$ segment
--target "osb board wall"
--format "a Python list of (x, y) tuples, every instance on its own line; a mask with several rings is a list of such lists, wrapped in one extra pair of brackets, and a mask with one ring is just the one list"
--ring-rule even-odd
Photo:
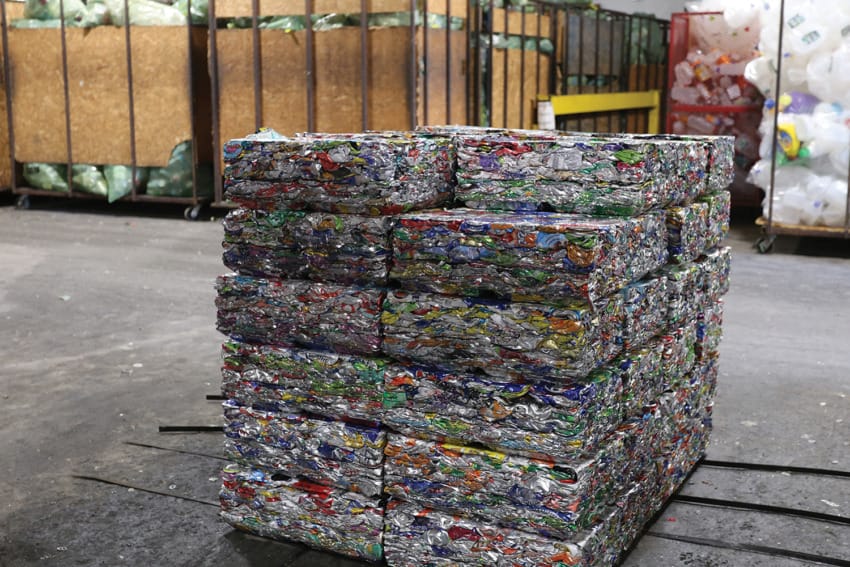
[[(495, 127), (520, 128), (531, 128), (536, 121), (536, 103), (538, 95), (548, 95), (547, 87), (549, 68), (549, 56), (535, 51), (515, 49), (494, 49), (492, 60), (493, 64), (492, 77), (492, 107), (490, 113), (490, 124)], [(505, 60), (507, 56), (507, 72), (505, 72)], [(505, 103), (507, 103), (507, 114), (505, 114)]]
[[(124, 28), (99, 27), (86, 30), (74, 28), (66, 29), (72, 161), (76, 163), (111, 164), (131, 164), (129, 99)], [(137, 162), (138, 166), (165, 166), (174, 146), (193, 137), (189, 83), (193, 76), (189, 68), (187, 30), (179, 27), (131, 27), (131, 33)], [(9, 33), (9, 51), (15, 135), (15, 155), (18, 162), (66, 162), (68, 158), (66, 139), (61, 40), (60, 31), (55, 29), (37, 30), (11, 29)], [(206, 29), (193, 29), (193, 43), (195, 61), (196, 111), (200, 122), (208, 124), (209, 106), (208, 81), (205, 81)], [(208, 127), (198, 124), (200, 154), (210, 157)]]
[[(531, 128), (536, 122), (536, 110), (537, 96), (548, 94), (548, 84), (550, 56), (534, 50), (510, 49), (494, 48), (492, 58), (493, 67), (491, 76), (492, 104), (490, 111), (490, 124), (496, 127), (521, 128)], [(522, 12), (498, 9), (493, 10), (493, 29), (495, 33), (504, 33), (506, 29), (510, 35), (520, 36), (524, 35), (528, 38), (548, 38), (551, 34), (552, 19), (549, 14), (526, 13), (524, 19)], [(488, 38), (485, 34), (482, 38), (486, 45)]]
[[(453, 16), (461, 16), (466, 14), (468, 0), (415, 0), (412, 5), (410, 0), (366, 0), (366, 11), (376, 13), (399, 12), (410, 12), (413, 4), (417, 10), (427, 9), (430, 13), (445, 14), (449, 9)], [(305, 5), (304, 1), (286, 0), (259, 0), (259, 15), (305, 15)], [(342, 13), (360, 13), (362, 5), (360, 0), (312, 0), (311, 12), (315, 14)], [(245, 17), (252, 15), (252, 0), (220, 0), (215, 2), (215, 14), (217, 18)]]
[[(557, 46), (558, 59), (567, 58), (568, 75), (619, 75), (622, 71), (626, 56), (624, 42), (627, 30), (624, 22), (598, 18), (581, 13), (569, 12), (569, 27), (566, 26), (566, 13), (559, 15)], [(559, 62), (559, 68), (564, 68), (563, 62)]]
[[(467, 40), (465, 31), (455, 31), (427, 29), (427, 57), (423, 60), (424, 75), (420, 76), (418, 91), (418, 125), (466, 124), (468, 119), (467, 114)], [(424, 45), (425, 30), (419, 32), (419, 53), (425, 53)], [(447, 44), (447, 34), (449, 34), (450, 48)]]
[(23, 18), (24, 10), (24, 2), (5, 2), (6, 8), (6, 17), (8, 22), (15, 19)]
[[(5, 76), (0, 68), (0, 190), (10, 187), (11, 183), (11, 179), (12, 163), (9, 156), (9, 141), (7, 117), (7, 105), (5, 93)], [(23, 17), (23, 12), (24, 4), (19, 2), (4, 2), (7, 22)], [(0, 61), (2, 61), (4, 56), (2, 45), (0, 45)]]
[[(260, 43), (262, 52), (261, 67), (263, 78), (263, 88), (262, 125), (274, 128), (283, 134), (306, 130), (306, 88), (302, 77), (306, 71), (304, 55), (305, 32), (283, 33), (263, 29), (260, 33)], [(247, 30), (222, 30), (217, 31), (219, 133), (222, 141), (243, 136), (255, 130), (252, 33)], [(275, 96), (264, 96), (272, 92)]]
[[(315, 130), (323, 132), (354, 132), (363, 130), (361, 106), (360, 28), (345, 28), (314, 33), (314, 62)], [(307, 93), (306, 32), (285, 33), (278, 30), (261, 30), (262, 108), (262, 124), (287, 135), (308, 130)], [(368, 71), (368, 128), (379, 130), (406, 129), (411, 128), (411, 44), (409, 27), (369, 29), (367, 43)], [(255, 130), (252, 31), (248, 30), (219, 30), (217, 35), (219, 106), (219, 134), (222, 141), (243, 136)], [(427, 68), (429, 80), (428, 123), (439, 124), (447, 122), (445, 85), (446, 81), (446, 30), (429, 30)], [(466, 122), (466, 33), (461, 31), (451, 32), (452, 122)], [(418, 122), (424, 121), (423, 93), (424, 85), (420, 76), (417, 92)], [(417, 31), (417, 54), (423, 53), (422, 29)]]
[[(636, 64), (629, 67), (628, 91), (635, 91), (658, 90), (664, 91), (664, 87), (667, 71), (666, 66), (662, 64), (646, 65), (645, 64), (639, 65)], [(627, 123), (627, 132), (644, 133), (648, 131), (648, 113), (640, 111), (636, 111), (629, 113)], [(660, 131), (664, 130), (664, 116), (661, 117)]]
[(641, 91), (657, 89), (663, 89), (668, 67), (662, 64), (648, 65), (643, 64), (639, 65), (635, 64), (629, 67), (628, 91)]
[(494, 8), (492, 17), (494, 33), (504, 33), (507, 28), (509, 35), (515, 35), (520, 36), (524, 34), (528, 37), (536, 36), (547, 37), (551, 34), (551, 17), (547, 14), (532, 12), (520, 12), (513, 10), (507, 10), (500, 8)]

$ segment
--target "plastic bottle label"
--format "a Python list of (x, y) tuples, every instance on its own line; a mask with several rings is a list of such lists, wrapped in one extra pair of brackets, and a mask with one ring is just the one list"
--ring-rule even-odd
[(815, 42), (821, 37), (819, 32), (814, 30), (802, 36), (802, 42), (807, 45), (809, 45)]
[(789, 28), (793, 29), (806, 22), (805, 17), (801, 14), (797, 14), (788, 19), (787, 24)]

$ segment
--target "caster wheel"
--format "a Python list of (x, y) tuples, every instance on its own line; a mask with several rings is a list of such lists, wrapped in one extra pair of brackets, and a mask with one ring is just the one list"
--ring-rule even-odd
[(29, 195), (20, 195), (16, 202), (16, 208), (24, 210), (31, 208), (31, 203)]
[(776, 235), (766, 235), (759, 239), (755, 244), (756, 248), (760, 254), (765, 254), (770, 253), (773, 247), (774, 243), (776, 239)]
[(188, 207), (184, 210), (184, 219), (194, 221), (199, 219), (201, 209), (201, 205), (192, 206)]

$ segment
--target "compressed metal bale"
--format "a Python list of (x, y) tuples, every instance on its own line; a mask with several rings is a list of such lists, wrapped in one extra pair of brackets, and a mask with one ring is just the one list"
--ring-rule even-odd
[(624, 348), (628, 350), (644, 345), (668, 327), (667, 299), (669, 295), (667, 288), (667, 278), (659, 275), (653, 275), (631, 284), (627, 285), (621, 292), (624, 298), (624, 326), (622, 337)]
[(595, 371), (584, 381), (565, 384), (548, 383), (535, 380), (504, 381), (473, 374), (448, 373), (421, 367), (394, 364), (387, 367), (384, 400), (384, 422), (393, 429), (413, 436), (457, 443), (475, 443), (503, 452), (545, 459), (564, 459), (573, 458), (592, 449), (622, 421), (622, 386), (619, 372), (605, 368)]
[(229, 464), (222, 472), (222, 487), (220, 492), (221, 516), (224, 521), (235, 527), (261, 536), (300, 542), (315, 548), (378, 562), (383, 557), (382, 534), (383, 530), (384, 508), (379, 499), (327, 487), (299, 479), (281, 479), (266, 471)]
[(504, 567), (558, 567), (564, 565), (593, 565), (596, 557), (595, 540), (592, 534), (577, 544), (547, 538), (504, 527), (476, 518), (464, 518), (419, 505), (394, 499), (389, 502), (387, 509), (385, 548), (388, 563), (396, 567), (439, 567), (451, 565), (470, 565)]
[(724, 182), (730, 174), (733, 155), (732, 138), (717, 140), (710, 137), (535, 131), (471, 127), (423, 127), (426, 132), (453, 136), (458, 150), (458, 180), (457, 197), (469, 208), (509, 211), (528, 211), (549, 210), (597, 215), (635, 216), (652, 209), (691, 202), (705, 191), (725, 188), (732, 181)]
[(626, 457), (625, 443), (616, 443), (592, 456), (564, 463), (525, 458), (472, 447), (420, 440), (390, 433), (387, 448), (387, 460), (385, 470), (385, 491), (395, 497), (461, 515), (485, 517), (504, 526), (558, 538), (569, 538), (598, 520), (600, 511), (617, 493), (617, 467)]
[(384, 352), (404, 362), (412, 362), (448, 371), (479, 371), (498, 377), (542, 376), (553, 380), (582, 377), (611, 359), (621, 350), (621, 335), (623, 327), (623, 297), (615, 294), (592, 306), (583, 301), (571, 306), (554, 307), (527, 303), (506, 303), (423, 293), (393, 291), (388, 294), (382, 317), (384, 328)]
[(222, 390), (226, 397), (237, 400), (244, 405), (260, 405), (280, 411), (304, 411), (335, 418), (349, 418), (377, 422), (382, 419), (384, 388), (384, 372), (389, 360), (381, 358), (352, 356), (318, 351), (242, 343), (237, 341), (229, 341), (223, 345)]
[(384, 446), (386, 442), (386, 432), (380, 428), (356, 425), (344, 422), (318, 418), (304, 413), (284, 413), (242, 406), (233, 399), (225, 402), (225, 456), (248, 466), (264, 468), (291, 477), (303, 477), (317, 483), (374, 496), (380, 495)]
[(681, 264), (670, 264), (659, 270), (659, 275), (666, 277), (667, 301), (667, 318), (669, 326), (677, 326), (696, 319), (703, 305), (717, 302), (729, 290), (731, 266), (731, 249), (727, 247), (719, 247), (706, 251), (694, 261)]
[(731, 195), (727, 190), (701, 197), (696, 201), (690, 204), (667, 209), (667, 227), (669, 256), (672, 262), (685, 263), (694, 261), (711, 249), (717, 247), (728, 234), (731, 211)]
[(698, 270), (697, 288), (705, 297), (704, 301), (716, 301), (728, 292), (730, 284), (731, 262), (731, 247), (719, 247), (708, 251), (695, 262)]
[(229, 141), (224, 147), (225, 171), (225, 195), (231, 200), (246, 208), (305, 210), (377, 216), (437, 206), (452, 199), (454, 153), (449, 138), (424, 134), (399, 132), (331, 135), (304, 135), (294, 138), (260, 136)]
[(220, 331), (234, 339), (250, 342), (302, 347), (356, 354), (374, 354), (381, 351), (380, 315), (385, 292), (379, 289), (366, 289), (298, 280), (276, 280), (229, 274), (217, 278), (217, 326)]
[(593, 302), (611, 294), (665, 264), (667, 260), (665, 214), (659, 211), (632, 218), (602, 218), (552, 213), (522, 214), (498, 214), (457, 208), (457, 210), (416, 213), (401, 216), (394, 231), (391, 278), (407, 289), (455, 295), (477, 296), (486, 293), (519, 301), (530, 301), (556, 304), (574, 298)]
[[(670, 487), (681, 482), (681, 466), (692, 465), (704, 449), (701, 423), (693, 421), (688, 439), (670, 414), (657, 407), (649, 417), (627, 423), (611, 440), (618, 444), (619, 462), (610, 466), (614, 487), (599, 503), (588, 526), (562, 529), (551, 509), (545, 512), (545, 506), (570, 504), (570, 500), (559, 499), (545, 489), (564, 490), (538, 481), (545, 464), (527, 469), (524, 476), (501, 465), (503, 457), (487, 455), (492, 464), (481, 458), (472, 464), (463, 462), (475, 458), (475, 452), (469, 448), (443, 447), (423, 458), (416, 454), (395, 465), (390, 457), (388, 469), (421, 468), (427, 472), (416, 479), (445, 479), (451, 486), (433, 482), (416, 483), (394, 473), (388, 476), (388, 488), (394, 496), (387, 508), (385, 543), (388, 562), (392, 565), (578, 565), (587, 566), (614, 565), (634, 540), (643, 525), (662, 505)], [(499, 498), (502, 493), (525, 499), (535, 497), (544, 504), (536, 508)], [(495, 491), (504, 479), (491, 477), (495, 475), (512, 479), (518, 488), (512, 492)], [(438, 464), (428, 464), (435, 457)], [(605, 476), (597, 472), (593, 477)], [(582, 509), (573, 502), (574, 509)]]
[(368, 284), (380, 286), (386, 284), (391, 253), (390, 240), (393, 220), (390, 216), (374, 217), (298, 211), (275, 211), (238, 209), (228, 213), (224, 220), (223, 261), (228, 268), (245, 275), (312, 280), (348, 284)]
[(699, 360), (713, 353), (718, 351), (722, 337), (722, 329), (724, 305), (723, 299), (719, 299), (714, 302), (710, 302), (702, 306), (699, 312), (698, 317), (696, 333), (696, 355)]

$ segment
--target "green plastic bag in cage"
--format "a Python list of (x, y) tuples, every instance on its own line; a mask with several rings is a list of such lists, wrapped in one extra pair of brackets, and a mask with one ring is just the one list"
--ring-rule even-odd
[(78, 23), (78, 26), (88, 28), (111, 24), (111, 16), (107, 6), (99, 2), (93, 2), (88, 4), (86, 12), (82, 17)]
[[(267, 18), (260, 22), (259, 27), (263, 29), (279, 30), (289, 32), (306, 30), (305, 17), (301, 16), (282, 16), (280, 17)], [(252, 20), (249, 18), (242, 18), (242, 23), (247, 24), (245, 27), (249, 28), (252, 27)]]
[[(184, 141), (176, 146), (172, 152), (167, 166), (162, 168), (151, 168), (147, 185), (146, 194), (154, 196), (177, 197), (193, 197), (193, 149), (191, 141)], [(209, 166), (203, 166), (199, 165), (197, 169), (197, 196), (206, 196), (210, 194), (212, 183), (212, 176)]]
[(108, 189), (106, 180), (102, 172), (98, 167), (93, 165), (76, 164), (72, 166), (72, 185), (75, 190), (95, 195), (108, 196)]
[[(102, 168), (106, 180), (108, 189), (108, 202), (112, 203), (132, 193), (134, 185), (132, 167), (120, 165), (107, 165)], [(148, 168), (137, 167), (136, 171), (135, 184), (136, 188), (143, 187), (148, 178), (149, 174)]]
[[(206, 24), (208, 21), (208, 0), (191, 0), (191, 22), (195, 24)], [(173, 5), (185, 16), (189, 16), (189, 0), (177, 0)]]
[(68, 185), (66, 179), (66, 166), (46, 163), (27, 163), (23, 165), (23, 174), (26, 181), (32, 188), (51, 191), (68, 192)]
[[(47, 20), (57, 20), (61, 19), (60, 0), (27, 0), (24, 6), (24, 19)], [(86, 14), (87, 9), (85, 4), (80, 0), (64, 0), (64, 18), (66, 21), (81, 18)]]
[[(157, 2), (153, 0), (129, 0), (128, 9), (130, 24), (140, 26), (159, 26), (186, 25), (186, 16), (178, 9), (170, 5)], [(107, 6), (112, 23), (117, 26), (123, 26), (125, 21), (125, 0), (95, 0)]]

